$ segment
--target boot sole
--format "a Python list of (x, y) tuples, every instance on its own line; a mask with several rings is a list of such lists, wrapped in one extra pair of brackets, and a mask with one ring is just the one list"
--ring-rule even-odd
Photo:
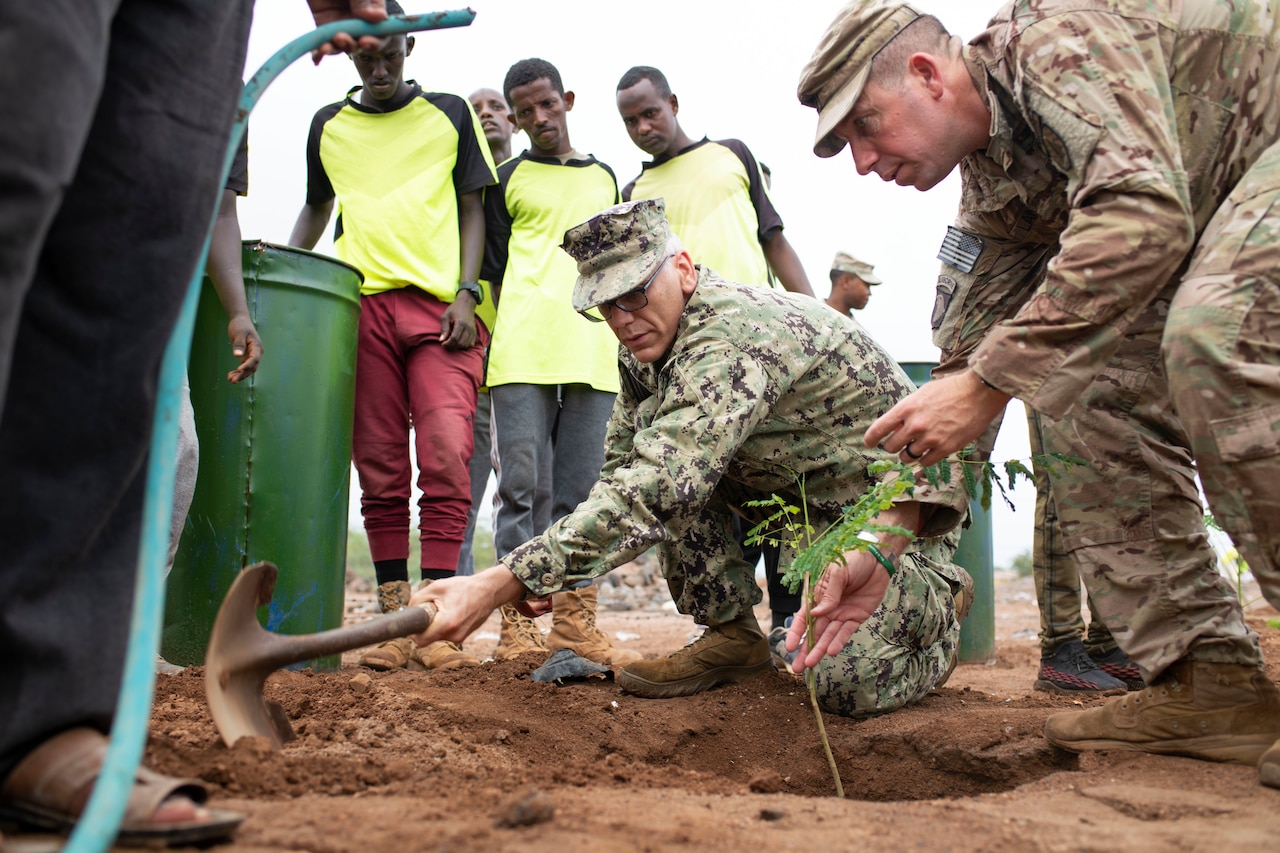
[(975, 584), (973, 578), (964, 568), (956, 566), (960, 573), (961, 590), (953, 595), (955, 606), (957, 624), (963, 625), (973, 605), (975, 596)]
[(1061, 686), (1051, 681), (1043, 679), (1037, 679), (1032, 687), (1037, 690), (1067, 695), (1086, 695), (1109, 696), (1122, 695), (1129, 691), (1124, 687), (1105, 689), (1074, 689)]
[(1273, 762), (1259, 766), (1259, 777), (1260, 783), (1266, 786), (1274, 788), (1280, 788), (1280, 763)]
[[(1275, 742), (1276, 734), (1243, 735), (1143, 742), (1135, 742), (1107, 739), (1063, 741), (1046, 734), (1046, 739), (1053, 745), (1071, 752), (1094, 750), (1134, 751), (1162, 755), (1181, 756), (1207, 760), (1257, 766), (1262, 756)], [(1280, 768), (1273, 768), (1276, 776), (1280, 777)]]
[(586, 647), (582, 645), (570, 645), (554, 644), (547, 647), (551, 655), (566, 649), (585, 660), (604, 666), (619, 668), (640, 662), (645, 659), (642, 654), (629, 650), (613, 647), (607, 649)]
[(409, 667), (411, 662), (407, 661), (398, 663), (388, 661), (384, 659), (363, 659), (358, 662), (359, 665), (375, 671), (383, 672), (406, 668)]
[(495, 650), (492, 658), (496, 661), (509, 661), (519, 659), (526, 655), (540, 655), (544, 657), (548, 656), (548, 650), (535, 648), (531, 648), (518, 651)]
[(483, 665), (477, 660), (472, 661), (464, 661), (450, 662), (428, 667), (423, 665), (424, 671), (445, 672), (465, 668), (471, 668)]
[(694, 695), (722, 684), (747, 681), (774, 670), (772, 659), (767, 659), (760, 664), (748, 666), (719, 667), (695, 676), (668, 682), (656, 682), (637, 676), (624, 669), (616, 673), (616, 682), (622, 690), (644, 698), (663, 699)]

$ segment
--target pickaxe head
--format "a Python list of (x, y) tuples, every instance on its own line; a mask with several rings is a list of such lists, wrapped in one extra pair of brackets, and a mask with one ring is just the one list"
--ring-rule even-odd
[(257, 608), (270, 602), (277, 577), (277, 569), (272, 563), (258, 563), (243, 570), (233, 582), (220, 608), (210, 635), (206, 657), (206, 692), (215, 725), (229, 747), (242, 736), (253, 735), (268, 737), (275, 749), (294, 738), (294, 733), (281, 705), (264, 699), (263, 688), (266, 676), (278, 668), (271, 651), (276, 636), (262, 628), (257, 617)]
[(215, 619), (206, 654), (206, 692), (214, 722), (228, 747), (245, 735), (266, 737), (276, 749), (295, 736), (281, 705), (264, 699), (263, 686), (267, 675), (284, 666), (426, 631), (436, 611), (430, 603), (407, 607), (361, 623), (307, 635), (285, 635), (268, 632), (258, 622), (256, 609), (270, 602), (278, 572), (274, 565), (260, 562), (243, 570), (231, 585)]

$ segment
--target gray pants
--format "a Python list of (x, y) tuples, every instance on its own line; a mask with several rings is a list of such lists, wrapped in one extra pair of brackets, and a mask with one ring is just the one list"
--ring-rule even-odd
[[(490, 473), (496, 470), (492, 452), (491, 433), (491, 403), (488, 391), (482, 391), (478, 396), (477, 408), (473, 424), (474, 451), (469, 467), (472, 500), (456, 573), (463, 576), (474, 574), (476, 567), (473, 546), (478, 514), (486, 489)], [(543, 456), (544, 462), (539, 473), (538, 486), (534, 499), (533, 511), (534, 527), (542, 531), (551, 524), (551, 449), (549, 444)]]
[(556, 386), (552, 385), (509, 384), (489, 388), (493, 408), (491, 430), (498, 481), (499, 506), (495, 532), (495, 547), (499, 558), (545, 530), (534, 514), (535, 501), (548, 453), (550, 458), (552, 504), (549, 522), (554, 522), (575, 508), (585, 498), (597, 480), (604, 460), (604, 438), (615, 395), (580, 384)]

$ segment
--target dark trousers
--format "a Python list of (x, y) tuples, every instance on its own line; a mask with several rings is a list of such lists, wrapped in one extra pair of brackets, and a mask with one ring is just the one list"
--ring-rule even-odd
[(10, 113), (0, 125), (0, 778), (48, 736), (77, 725), (109, 726), (121, 681), (139, 552), (140, 524), (159, 366), (212, 215), (244, 60), (252, 3), (223, 0), (46, 0), (40, 3), (0, 3), (0, 47), (10, 59), (0, 64), (0, 93)]
[(780, 564), (781, 549), (779, 545), (767, 543), (748, 545), (745, 540), (752, 525), (735, 515), (734, 520), (734, 531), (735, 537), (743, 553), (743, 559), (753, 567), (758, 564), (762, 556), (769, 606), (775, 622), (797, 613), (803, 602), (801, 593), (789, 591), (782, 581), (783, 571)]

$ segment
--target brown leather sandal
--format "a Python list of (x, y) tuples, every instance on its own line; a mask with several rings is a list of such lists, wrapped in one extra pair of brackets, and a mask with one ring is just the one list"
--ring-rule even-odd
[[(87, 728), (73, 728), (51, 738), (24, 757), (0, 789), (0, 817), (36, 829), (66, 832), (72, 828), (84, 807), (105, 758), (107, 739), (101, 732)], [(178, 779), (139, 767), (116, 842), (123, 845), (193, 845), (229, 839), (246, 816), (237, 813), (203, 807), (209, 792), (199, 779)], [(152, 818), (167, 799), (187, 797), (203, 814), (199, 819), (181, 822), (152, 822)]]

